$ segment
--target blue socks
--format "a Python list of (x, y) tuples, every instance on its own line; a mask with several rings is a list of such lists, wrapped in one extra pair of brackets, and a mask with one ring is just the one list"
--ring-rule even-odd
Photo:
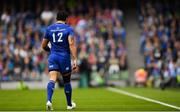
[[(71, 101), (72, 92), (72, 88), (70, 83), (66, 83), (65, 85), (64, 83), (64, 91), (66, 96), (67, 104), (68, 106), (72, 106)], [(47, 100), (51, 102), (52, 102), (52, 96), (54, 91), (55, 83), (54, 81), (50, 80), (48, 84), (47, 85)]]
[(68, 106), (72, 106), (71, 101), (72, 90), (71, 85), (70, 83), (66, 83), (65, 85), (64, 83), (64, 91), (66, 96), (67, 104)]
[(53, 82), (51, 79), (47, 85), (47, 100), (51, 102), (52, 102), (52, 97), (54, 90), (55, 84), (54, 80)]

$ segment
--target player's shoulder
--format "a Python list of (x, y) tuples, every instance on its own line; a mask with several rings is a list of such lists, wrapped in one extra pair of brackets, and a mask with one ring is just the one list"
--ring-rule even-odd
[(67, 24), (65, 25), (67, 25), (67, 29), (71, 31), (73, 30), (73, 27)]
[(48, 26), (47, 25), (47, 29), (51, 29), (56, 26), (55, 22), (54, 24), (52, 24)]

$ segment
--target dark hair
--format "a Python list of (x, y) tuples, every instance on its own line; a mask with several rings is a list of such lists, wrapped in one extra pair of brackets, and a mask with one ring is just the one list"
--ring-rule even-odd
[(60, 20), (65, 21), (68, 16), (68, 13), (65, 11), (59, 11), (57, 14), (56, 20)]

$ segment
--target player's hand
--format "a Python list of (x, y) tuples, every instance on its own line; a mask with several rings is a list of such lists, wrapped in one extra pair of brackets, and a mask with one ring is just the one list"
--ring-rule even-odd
[(77, 60), (74, 60), (73, 63), (73, 68), (72, 66), (73, 71), (72, 69), (73, 73), (77, 73), (79, 70), (79, 68), (77, 64)]
[(77, 60), (73, 60), (73, 67), (72, 65), (73, 70), (77, 68)]

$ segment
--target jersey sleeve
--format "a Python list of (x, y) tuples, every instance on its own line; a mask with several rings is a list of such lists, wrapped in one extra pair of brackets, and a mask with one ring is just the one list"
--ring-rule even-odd
[(47, 28), (45, 32), (44, 39), (45, 39), (49, 40), (49, 32)]
[(75, 33), (74, 35), (74, 31), (72, 27), (70, 27), (69, 30), (69, 35), (70, 37), (74, 37)]

